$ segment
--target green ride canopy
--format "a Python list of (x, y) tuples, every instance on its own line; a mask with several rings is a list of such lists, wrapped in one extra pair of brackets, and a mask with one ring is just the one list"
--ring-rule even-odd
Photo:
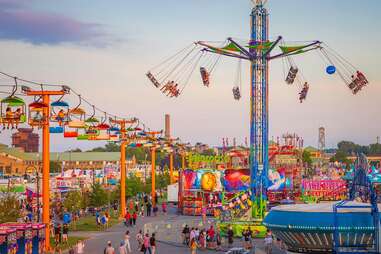
[(303, 49), (310, 46), (311, 45), (304, 45), (300, 46), (279, 46), (279, 47), (284, 54), (293, 53), (304, 53), (305, 51)]
[(222, 48), (220, 49), (231, 51), (237, 52), (241, 52), (241, 49), (238, 47), (233, 43), (229, 43), (229, 44)]
[(248, 45), (247, 47), (251, 49), (266, 50), (270, 49), (273, 46), (274, 42), (268, 41), (266, 42), (258, 42), (253, 45)]

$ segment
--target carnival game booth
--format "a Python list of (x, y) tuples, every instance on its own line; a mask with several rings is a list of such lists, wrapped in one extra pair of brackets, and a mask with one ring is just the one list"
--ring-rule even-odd
[(3, 226), (8, 227), (16, 230), (17, 248), (17, 254), (32, 254), (32, 235), (33, 237), (32, 228), (32, 224), (28, 223), (8, 223), (0, 225)]
[[(283, 205), (272, 208), (262, 223), (271, 230), (275, 237), (281, 239), (285, 244), (289, 252), (306, 253), (331, 253), (334, 249), (334, 242), (338, 245), (343, 247), (349, 252), (354, 247), (362, 249), (361, 253), (375, 253), (370, 251), (375, 245), (374, 232), (375, 234), (374, 219), (370, 208), (365, 208), (366, 204), (350, 200), (347, 204), (348, 208), (341, 209), (339, 213), (334, 213), (334, 207), (339, 206), (341, 202), (329, 202), (314, 204)], [(380, 204), (377, 209), (381, 209)]]
[(17, 234), (16, 229), (4, 226), (0, 226), (0, 253), (3, 254), (16, 254), (17, 252)]
[(202, 214), (202, 208), (206, 207), (208, 215), (213, 215), (216, 206), (221, 206), (221, 200), (222, 186), (221, 179), (223, 174), (220, 170), (212, 169), (188, 169), (181, 172), (181, 181), (179, 193), (181, 197), (179, 204), (180, 209), (184, 215), (192, 215), (197, 216)]
[(304, 197), (313, 197), (318, 200), (327, 201), (333, 201), (342, 200), (346, 199), (347, 193), (348, 192), (347, 187), (347, 182), (341, 179), (333, 180), (316, 180), (302, 179), (302, 193)]

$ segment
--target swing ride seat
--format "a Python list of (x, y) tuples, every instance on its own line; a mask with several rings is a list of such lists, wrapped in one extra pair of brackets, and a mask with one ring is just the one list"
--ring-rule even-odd
[(200, 72), (203, 84), (203, 85), (208, 87), (210, 83), (209, 78), (210, 75), (209, 74), (205, 67), (200, 67)]
[(146, 75), (151, 82), (152, 82), (155, 87), (159, 88), (161, 85), (153, 75), (151, 72), (148, 72)]
[(296, 67), (291, 66), (287, 75), (286, 79), (286, 83), (289, 84), (293, 84), (295, 80), (296, 76), (298, 72), (298, 68)]
[(239, 100), (241, 97), (241, 95), (239, 87), (235, 87), (231, 90), (233, 91), (233, 96), (235, 100)]
[(56, 134), (64, 133), (64, 128), (60, 126), (56, 126), (58, 127), (49, 127), (49, 133)]

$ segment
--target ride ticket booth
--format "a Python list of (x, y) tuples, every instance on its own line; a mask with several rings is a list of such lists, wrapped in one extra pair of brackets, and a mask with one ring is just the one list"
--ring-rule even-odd
[(35, 223), (37, 224), (32, 224), (32, 253), (35, 254), (43, 253), (45, 244), (45, 224)]
[(16, 254), (32, 254), (32, 224), (28, 223), (7, 223), (2, 225), (9, 227), (10, 228), (16, 229), (16, 234), (17, 244), (18, 246)]
[(0, 253), (9, 254), (16, 254), (17, 252), (17, 240), (16, 229), (3, 226), (1, 226), (0, 229)]

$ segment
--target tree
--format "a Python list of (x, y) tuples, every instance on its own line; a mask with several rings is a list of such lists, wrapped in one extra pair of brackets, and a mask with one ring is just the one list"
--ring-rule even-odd
[(340, 162), (348, 164), (346, 165), (350, 164), (350, 160), (346, 157), (349, 156), (344, 152), (340, 150), (338, 150), (334, 156), (330, 158), (331, 163), (332, 162), (337, 162), (335, 161)]
[(81, 152), (83, 151), (79, 148), (75, 148), (77, 149), (73, 149), (65, 151), (66, 152)]
[(96, 183), (93, 186), (92, 184), (92, 189), (89, 195), (89, 205), (95, 207), (100, 207), (106, 205), (108, 202), (108, 195), (104, 189), (100, 184)]
[(16, 222), (16, 221), (21, 215), (21, 213), (20, 204), (16, 195), (12, 193), (8, 192), (2, 192), (1, 194), (0, 192), (1, 197), (0, 198), (0, 223), (11, 222)]
[(80, 210), (83, 206), (83, 199), (82, 195), (80, 191), (70, 191), (66, 196), (63, 202), (63, 206), (65, 207), (67, 211), (72, 212)]
[(311, 168), (312, 162), (311, 153), (309, 151), (305, 150), (304, 150), (302, 154), (302, 158), (303, 164), (307, 164), (309, 168), (310, 166)]
[(50, 172), (52, 173), (56, 173), (61, 172), (62, 168), (61, 167), (61, 163), (58, 161), (50, 161)]

